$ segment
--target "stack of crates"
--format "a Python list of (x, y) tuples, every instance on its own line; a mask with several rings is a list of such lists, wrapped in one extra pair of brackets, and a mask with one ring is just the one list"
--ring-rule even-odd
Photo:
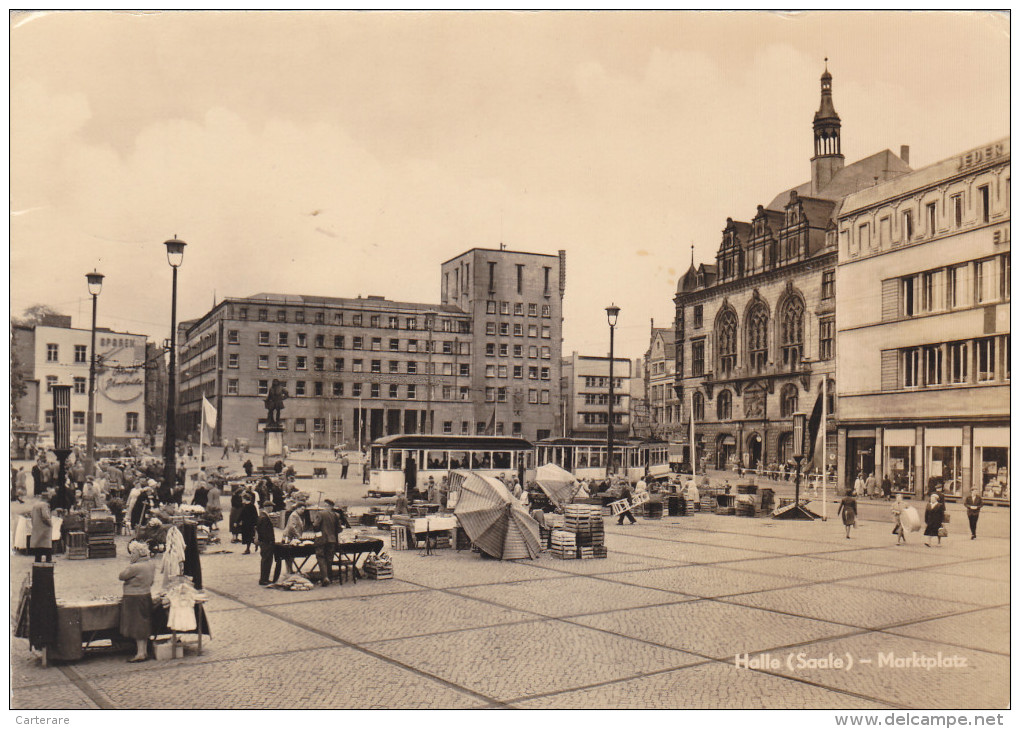
[(575, 534), (564, 530), (557, 529), (552, 531), (550, 551), (553, 557), (560, 559), (577, 559), (577, 546)]
[(404, 550), (409, 549), (408, 531), (406, 527), (394, 525), (390, 531), (391, 543), (391, 547), (396, 550)]
[(108, 511), (95, 510), (90, 512), (85, 523), (85, 532), (87, 536), (88, 559), (116, 557), (116, 551), (114, 540), (116, 529), (116, 523), (112, 514)]
[(564, 527), (566, 531), (575, 534), (576, 552), (576, 559), (588, 559), (598, 557), (602, 558), (606, 557), (604, 525), (601, 508), (595, 505), (583, 504), (571, 504), (564, 507)]
[(86, 533), (82, 531), (71, 531), (67, 533), (67, 555), (68, 559), (88, 559), (88, 546)]

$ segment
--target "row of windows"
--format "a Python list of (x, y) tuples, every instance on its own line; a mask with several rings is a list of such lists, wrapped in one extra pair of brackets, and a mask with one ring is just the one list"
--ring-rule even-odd
[[(796, 384), (785, 384), (780, 392), (780, 415), (784, 418), (789, 418), (798, 411), (800, 390)], [(716, 398), (716, 418), (721, 421), (727, 421), (733, 419), (733, 393), (727, 389), (721, 389)], [(692, 403), (695, 421), (703, 421), (705, 417), (705, 403), (704, 396), (699, 392), (695, 392), (692, 397)], [(827, 406), (829, 415), (835, 414), (835, 384), (833, 380), (829, 380), (827, 384), (828, 390)]]
[[(511, 425), (511, 435), (517, 437), (522, 436), (522, 423), (514, 421)], [(477, 435), (483, 435), (488, 427), (488, 423), (483, 421), (476, 421), (475, 426), (475, 431)], [(454, 430), (454, 425), (453, 421), (443, 421), (443, 434), (453, 434)], [(461, 421), (460, 426), (460, 435), (470, 435), (470, 421)], [(505, 435), (505, 423), (501, 422), (495, 422), (494, 430), (496, 435)]]
[[(125, 432), (131, 433), (135, 433), (139, 432), (139, 413), (135, 412), (127, 412), (125, 415)], [(72, 427), (75, 429), (84, 429), (86, 425), (86, 411), (72, 411)], [(44, 421), (46, 425), (53, 425), (54, 410), (44, 410)], [(95, 416), (97, 425), (103, 423), (103, 414), (96, 411)]]
[[(88, 349), (87, 345), (73, 345), (74, 359), (74, 363), (88, 363)], [(46, 361), (50, 363), (59, 363), (59, 345), (55, 343), (48, 343), (46, 346)]]
[[(506, 343), (487, 343), (485, 352), (486, 356), (492, 357), (497, 356), (502, 357), (506, 357), (510, 356), (510, 345)], [(541, 357), (543, 359), (551, 359), (551, 347), (547, 346), (538, 347), (533, 345), (528, 347), (528, 357), (533, 359)], [(524, 356), (524, 345), (520, 344), (513, 344), (513, 357), (520, 358)]]
[[(421, 369), (424, 373), (451, 376), (470, 377), (470, 363), (459, 363), (443, 362), (441, 363), (423, 363)], [(419, 362), (412, 360), (387, 360), (386, 371), (390, 373), (400, 373), (399, 364), (404, 363), (404, 374), (419, 374)], [(288, 370), (290, 366), (290, 358), (286, 355), (277, 355), (275, 365), (277, 370)], [(308, 357), (298, 356), (294, 358), (295, 370), (304, 371), (309, 369)], [(312, 362), (313, 371), (326, 371), (326, 357), (313, 357)], [(369, 361), (369, 371), (375, 373), (384, 372), (383, 360), (374, 359)], [(346, 363), (344, 358), (332, 358), (332, 372), (344, 372)], [(351, 372), (365, 372), (365, 359), (351, 359)], [(269, 355), (258, 355), (257, 369), (270, 369), (271, 360)], [(231, 369), (240, 368), (238, 353), (228, 354), (227, 367)]]
[[(490, 315), (510, 315), (511, 311), (511, 302), (488, 300), (486, 303), (486, 313)], [(513, 316), (525, 316), (525, 304), (522, 302), (513, 302)], [(531, 317), (535, 317), (539, 316), (539, 306), (535, 303), (527, 303), (527, 315)], [(541, 316), (544, 318), (551, 318), (551, 306), (544, 303), (541, 307)]]
[[(504, 387), (487, 387), (485, 390), (485, 401), (491, 403), (493, 402), (504, 403), (508, 402), (508, 388)], [(529, 389), (528, 394), (528, 400), (529, 404), (550, 404), (550, 391), (544, 389), (540, 391), (536, 389)]]
[[(586, 393), (582, 395), (583, 404), (588, 406), (597, 405), (608, 405), (609, 401), (609, 397), (608, 394), (600, 394)], [(623, 395), (616, 395), (613, 399), (614, 405), (619, 406), (623, 404)]]
[[(497, 335), (504, 336), (510, 336), (511, 328), (511, 323), (507, 322), (498, 322), (486, 321), (486, 336), (493, 336)], [(538, 325), (532, 324), (527, 325), (527, 336), (533, 338), (538, 338), (541, 331), (541, 338), (551, 338), (551, 327), (542, 325), (540, 331)], [(512, 326), (513, 337), (524, 337), (524, 324), (515, 322)]]
[[(448, 354), (470, 355), (470, 342), (421, 340), (413, 339), (404, 340), (404, 349), (401, 349), (401, 339), (391, 338), (385, 343), (389, 351), (419, 352), (438, 351)], [(290, 332), (282, 331), (277, 333), (275, 347), (290, 347)], [(259, 346), (273, 346), (271, 333), (267, 331), (259, 331), (257, 340)], [(371, 337), (368, 342), (368, 348), (372, 351), (383, 351), (383, 337)], [(332, 340), (332, 349), (346, 349), (346, 337), (342, 335), (333, 335)], [(351, 339), (351, 348), (355, 350), (365, 350), (365, 337), (354, 335)], [(305, 349), (308, 345), (307, 335), (303, 333), (296, 333), (294, 346)], [(240, 344), (240, 336), (238, 330), (228, 330), (227, 344)], [(327, 348), (326, 335), (317, 334), (314, 341), (314, 348)]]
[[(368, 326), (374, 328), (383, 328), (384, 322), (387, 329), (400, 329), (402, 322), (404, 330), (412, 330), (434, 328), (431, 323), (434, 319), (434, 315), (424, 315), (421, 319), (414, 317), (391, 315), (371, 314), (367, 316)], [(450, 332), (470, 333), (470, 322), (466, 320), (455, 320), (444, 318), (440, 320), (438, 330)], [(362, 313), (350, 314), (349, 325), (355, 327), (363, 326), (366, 318)], [(285, 323), (288, 321), (288, 309), (278, 309), (275, 313), (275, 322)], [(257, 321), (272, 321), (268, 308), (258, 308), (257, 313)], [(344, 312), (333, 312), (332, 325), (344, 325), (345, 320)], [(294, 323), (305, 323), (307, 318), (303, 309), (294, 311)], [(326, 312), (314, 312), (314, 324), (327, 324)], [(238, 307), (238, 320), (249, 320), (249, 307)], [(423, 326), (419, 328), (419, 320)]]
[[(835, 298), (835, 270), (831, 269), (822, 272), (821, 295), (821, 299), (826, 300)], [(693, 308), (693, 329), (699, 329), (703, 327), (703, 305), (695, 305)]]
[[(73, 377), (73, 393), (78, 394), (87, 394), (87, 379), (84, 377)], [(46, 375), (46, 393), (52, 393), (53, 386), (59, 384), (59, 378), (55, 375)]]
[[(507, 365), (486, 365), (485, 374), (486, 378), (508, 378), (510, 370)], [(551, 380), (551, 371), (549, 367), (528, 366), (528, 379), (534, 379)], [(524, 365), (512, 365), (512, 375), (514, 379), (524, 379)]]
[[(594, 388), (600, 388), (604, 389), (608, 388), (609, 380), (608, 376), (584, 376), (585, 388), (591, 389)], [(613, 377), (614, 383), (613, 389), (621, 389), (623, 386), (623, 379), (621, 378)]]
[[(851, 255), (877, 248), (881, 249), (892, 243), (907, 243), (916, 239), (936, 236), (941, 225), (943, 230), (952, 229), (957, 230), (962, 229), (967, 221), (965, 192), (960, 192), (949, 196), (948, 220), (944, 220), (937, 201), (928, 202), (924, 205), (922, 219), (923, 229), (915, 225), (913, 208), (902, 210), (899, 214), (900, 227), (896, 239), (893, 230), (893, 215), (886, 215), (878, 219), (877, 235), (873, 234), (873, 224), (869, 221), (858, 223), (855, 231), (844, 230), (840, 233), (844, 250), (848, 250)], [(991, 187), (987, 184), (978, 187), (976, 191), (976, 212), (969, 222), (980, 224), (989, 223), (991, 215)]]
[[(609, 422), (608, 413), (603, 412), (597, 413), (579, 413), (578, 418), (579, 422), (585, 425), (607, 425)], [(620, 413), (614, 413), (613, 420), (614, 425), (622, 425), (624, 421), (624, 414)]]
[(1011, 355), (1010, 350), (1010, 335), (934, 344), (906, 348), (883, 353), (885, 357), (892, 357), (895, 365), (895, 382), (889, 368), (883, 367), (883, 389), (906, 388), (921, 388), (961, 384), (1005, 382), (1010, 380)]
[[(907, 317), (1009, 300), (1011, 267), (1009, 252), (997, 256), (936, 269), (899, 278), (899, 307), (896, 313)], [(886, 317), (893, 316), (893, 311), (887, 310)]]

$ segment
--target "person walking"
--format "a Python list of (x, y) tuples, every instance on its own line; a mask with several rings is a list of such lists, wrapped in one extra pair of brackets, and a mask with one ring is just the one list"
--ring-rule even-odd
[(229, 444), (228, 444), (224, 446), (223, 453), (221, 457), (224, 460), (229, 460), (230, 454), (230, 449)]
[(348, 477), (348, 473), (350, 462), (350, 460), (348, 456), (345, 451), (340, 460), (341, 470), (341, 479), (345, 479)]
[(937, 546), (941, 546), (942, 531), (945, 515), (945, 506), (941, 501), (938, 493), (933, 491), (930, 495), (928, 503), (925, 510), (925, 521), (926, 527), (924, 533), (926, 547), (931, 547), (930, 540), (932, 536), (937, 538)]
[(312, 528), (320, 532), (316, 546), (316, 556), (321, 578), (321, 586), (325, 587), (331, 585), (333, 558), (338, 547), (339, 518), (334, 509), (334, 502), (328, 499), (324, 502), (327, 507), (317, 512)]
[(127, 662), (142, 662), (147, 660), (147, 648), (152, 629), (151, 619), (152, 613), (151, 590), (155, 573), (155, 564), (150, 558), (149, 546), (143, 542), (133, 541), (127, 546), (131, 564), (119, 573), (119, 578), (124, 584), (121, 604), (119, 633), (125, 637), (134, 639), (136, 643), (136, 655)]
[(36, 500), (31, 509), (31, 529), (30, 546), (36, 562), (52, 562), (52, 521), (49, 502), (50, 491), (37, 496)]
[(244, 505), (243, 496), (245, 488), (241, 485), (237, 485), (233, 491), (231, 497), (231, 509), (229, 513), (229, 528), (232, 535), (231, 542), (235, 543), (239, 541), (240, 530), (239, 525), (239, 519), (241, 510)]
[[(276, 541), (272, 514), (274, 510), (272, 502), (267, 501), (262, 504), (256, 526), (256, 532), (261, 557), (259, 585), (265, 586), (270, 584), (270, 572), (273, 565)], [(274, 582), (279, 576), (279, 568), (278, 566)]]
[(905, 533), (905, 528), (902, 522), (902, 515), (905, 508), (901, 494), (897, 494), (892, 508), (892, 512), (894, 519), (894, 524), (893, 533), (898, 535), (896, 545), (906, 544)]
[(850, 540), (850, 530), (854, 527), (856, 522), (857, 506), (854, 496), (848, 492), (841, 501), (837, 511), (837, 516), (842, 515), (842, 521), (846, 531), (846, 538)]
[[(623, 525), (623, 521), (625, 517), (629, 519), (629, 523), (632, 524), (636, 523), (636, 520), (632, 513), (632, 509), (629, 508), (619, 514), (618, 525)], [(626, 501), (628, 505), (631, 504), (631, 494), (628, 482), (625, 482), (622, 484), (621, 499)]]
[(254, 496), (247, 494), (242, 498), (242, 506), (238, 518), (238, 522), (241, 539), (245, 546), (244, 554), (251, 554), (251, 546), (255, 540), (256, 527), (258, 519), (258, 513), (254, 505)]
[(969, 522), (972, 540), (976, 539), (976, 533), (979, 515), (983, 504), (983, 500), (980, 490), (972, 488), (969, 493), (964, 502)]
[(859, 473), (854, 483), (853, 492), (852, 496), (863, 496), (864, 494), (865, 484), (863, 476), (863, 473)]
[(244, 470), (247, 477), (251, 477), (254, 471), (254, 467), (250, 459), (246, 459), (246, 460), (242, 466)]
[(873, 473), (869, 473), (865, 482), (865, 488), (867, 495), (871, 498), (877, 498), (878, 494), (879, 494), (877, 481)]

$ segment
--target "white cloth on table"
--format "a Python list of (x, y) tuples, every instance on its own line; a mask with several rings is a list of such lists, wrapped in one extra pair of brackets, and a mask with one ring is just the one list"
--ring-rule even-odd
[(184, 632), (196, 630), (197, 626), (194, 607), (196, 602), (196, 591), (191, 583), (186, 581), (176, 584), (167, 590), (166, 596), (170, 604), (168, 614), (167, 625), (170, 630)]
[(175, 526), (171, 526), (167, 532), (166, 537), (165, 549), (160, 570), (162, 578), (162, 584), (164, 588), (175, 578), (182, 574), (186, 546), (185, 541), (179, 529)]

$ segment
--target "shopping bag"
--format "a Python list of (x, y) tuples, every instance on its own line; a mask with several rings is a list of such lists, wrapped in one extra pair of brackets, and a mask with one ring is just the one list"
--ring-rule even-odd
[(901, 518), (901, 523), (911, 532), (916, 532), (920, 530), (923, 522), (916, 508), (912, 506), (904, 508)]
[(948, 536), (948, 532), (946, 528), (943, 526), (944, 527), (940, 527), (938, 531), (938, 535), (940, 538), (944, 538)]

